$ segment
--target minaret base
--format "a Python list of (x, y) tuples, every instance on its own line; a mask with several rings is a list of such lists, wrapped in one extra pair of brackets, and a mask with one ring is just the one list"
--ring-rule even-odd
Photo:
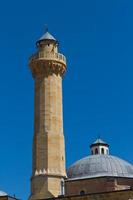
[(59, 197), (57, 196), (61, 195), (61, 189), (60, 190), (59, 192), (59, 188), (61, 188), (61, 181), (61, 177), (59, 176), (60, 177), (48, 176), (43, 175), (39, 175), (32, 178), (32, 186), (31, 191), (33, 191), (35, 192), (31, 194), (29, 198), (29, 200), (37, 200), (50, 198), (55, 197)]

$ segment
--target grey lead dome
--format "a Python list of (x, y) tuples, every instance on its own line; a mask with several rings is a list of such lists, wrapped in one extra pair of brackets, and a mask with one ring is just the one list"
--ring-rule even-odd
[(124, 177), (133, 178), (133, 165), (117, 157), (109, 155), (104, 155), (100, 154), (102, 155), (92, 155), (84, 158), (78, 161), (71, 166), (67, 171), (68, 179), (81, 179), (86, 178), (101, 177), (105, 176), (112, 177)]
[(7, 196), (8, 194), (3, 191), (0, 191), (0, 196)]

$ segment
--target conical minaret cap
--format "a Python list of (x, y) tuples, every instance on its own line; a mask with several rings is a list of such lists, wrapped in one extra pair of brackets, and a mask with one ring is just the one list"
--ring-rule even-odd
[(56, 41), (56, 40), (48, 31), (46, 32), (45, 33), (39, 40), (52, 40)]
[(58, 43), (58, 42), (53, 35), (48, 32), (48, 28), (42, 36), (41, 36), (37, 42), (37, 44), (43, 41), (48, 41), (56, 43)]

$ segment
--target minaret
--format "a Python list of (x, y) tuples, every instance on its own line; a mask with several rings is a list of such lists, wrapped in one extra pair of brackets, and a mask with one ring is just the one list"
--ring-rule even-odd
[(66, 70), (66, 57), (62, 54), (58, 53), (58, 43), (56, 39), (47, 31), (37, 42), (37, 53), (30, 57), (29, 63), (30, 67), (35, 83), (35, 106), (34, 127), (33, 150), (33, 165), (31, 181), (31, 191), (30, 200), (35, 199), (35, 200), (47, 198), (52, 197), (56, 197), (61, 194), (62, 188), (61, 190), (62, 180), (66, 177), (65, 164), (65, 149), (64, 145), (63, 124), (62, 101), (62, 78)]

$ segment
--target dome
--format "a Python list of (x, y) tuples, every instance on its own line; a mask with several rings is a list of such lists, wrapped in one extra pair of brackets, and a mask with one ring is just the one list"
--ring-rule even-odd
[(0, 196), (7, 196), (7, 193), (6, 193), (2, 191), (0, 191)]
[(80, 179), (98, 177), (102, 177), (106, 176), (111, 177), (122, 177), (133, 178), (133, 165), (132, 165), (125, 161), (119, 158), (114, 156), (101, 154), (96, 154), (98, 155), (92, 155), (84, 158), (78, 161), (71, 166), (67, 171), (68, 179)]

